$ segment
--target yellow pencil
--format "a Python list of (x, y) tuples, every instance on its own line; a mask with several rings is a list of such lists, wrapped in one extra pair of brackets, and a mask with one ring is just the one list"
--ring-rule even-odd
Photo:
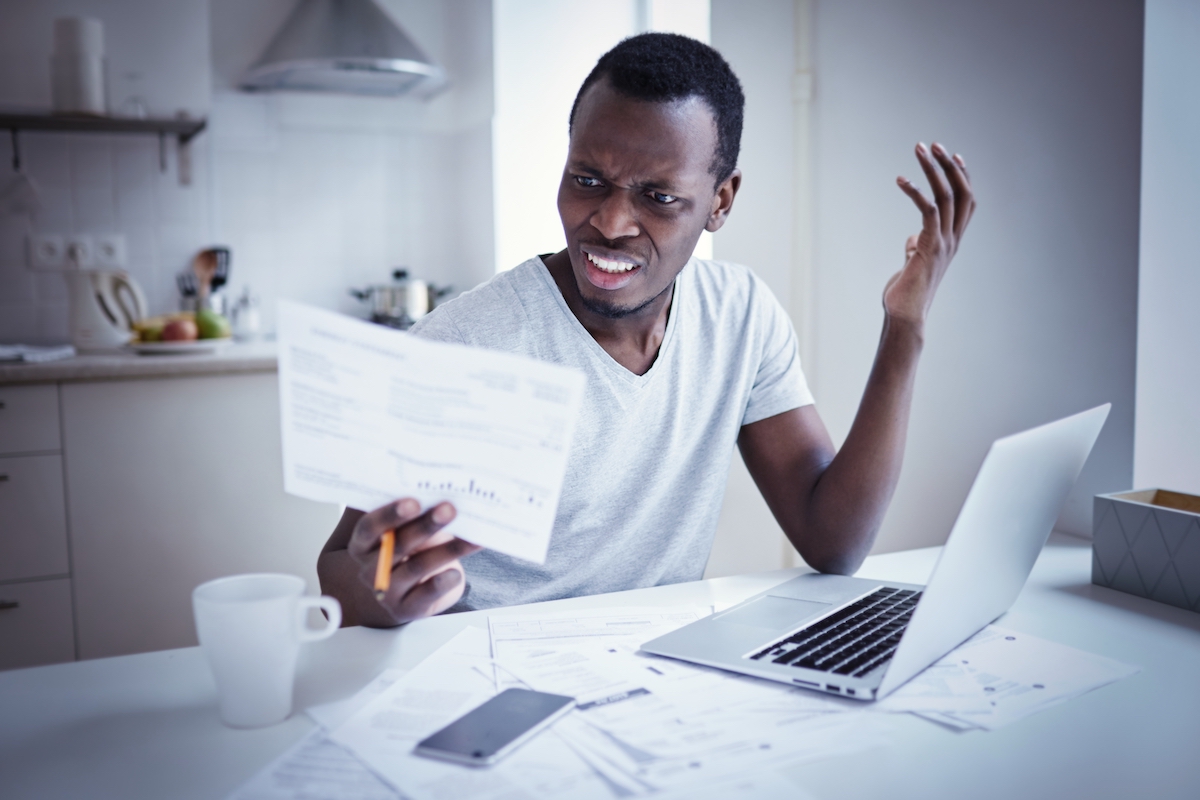
[(394, 531), (388, 530), (382, 535), (374, 587), (376, 599), (382, 601), (390, 585), (395, 538)]

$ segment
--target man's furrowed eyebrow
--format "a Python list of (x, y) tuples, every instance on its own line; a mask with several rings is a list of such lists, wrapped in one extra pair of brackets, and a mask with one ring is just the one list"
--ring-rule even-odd
[[(641, 190), (650, 190), (672, 195), (677, 194), (680, 190), (671, 180), (663, 178), (641, 180), (629, 187)], [(585, 164), (577, 162), (568, 162), (567, 170), (574, 173), (583, 174), (599, 179), (611, 184), (617, 184), (612, 180), (600, 170)]]

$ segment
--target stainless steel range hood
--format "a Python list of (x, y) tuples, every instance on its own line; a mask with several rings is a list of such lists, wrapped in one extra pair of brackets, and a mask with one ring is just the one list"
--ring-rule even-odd
[(259, 60), (244, 77), (240, 88), (251, 91), (290, 90), (383, 96), (407, 94), (430, 96), (446, 85), (446, 75), (373, 0), (301, 0)]

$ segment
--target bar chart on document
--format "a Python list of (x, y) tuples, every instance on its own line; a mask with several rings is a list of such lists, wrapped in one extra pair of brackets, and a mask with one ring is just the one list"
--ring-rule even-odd
[(298, 496), (369, 510), (402, 497), (414, 497), (425, 507), (444, 500), (454, 504), (458, 513), (450, 529), (460, 538), (537, 563), (544, 561), (584, 387), (584, 376), (577, 371), (511, 354), (433, 342), (333, 313), (289, 302), (279, 303), (279, 373), (285, 490)]

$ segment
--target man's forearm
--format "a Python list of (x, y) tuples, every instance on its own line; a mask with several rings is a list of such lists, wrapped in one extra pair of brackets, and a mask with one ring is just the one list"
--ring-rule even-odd
[(894, 492), (901, 469), (918, 362), (923, 345), (923, 326), (887, 319), (878, 350), (855, 420), (844, 444), (816, 481), (807, 504), (803, 531), (787, 531), (791, 540), (809, 564), (824, 572), (854, 573), (870, 550)]
[(360, 568), (346, 550), (331, 550), (320, 553), (317, 568), (322, 593), (336, 597), (343, 608), (343, 626), (360, 625), (379, 628), (394, 627), (399, 623), (377, 602), (371, 589), (359, 579)]

